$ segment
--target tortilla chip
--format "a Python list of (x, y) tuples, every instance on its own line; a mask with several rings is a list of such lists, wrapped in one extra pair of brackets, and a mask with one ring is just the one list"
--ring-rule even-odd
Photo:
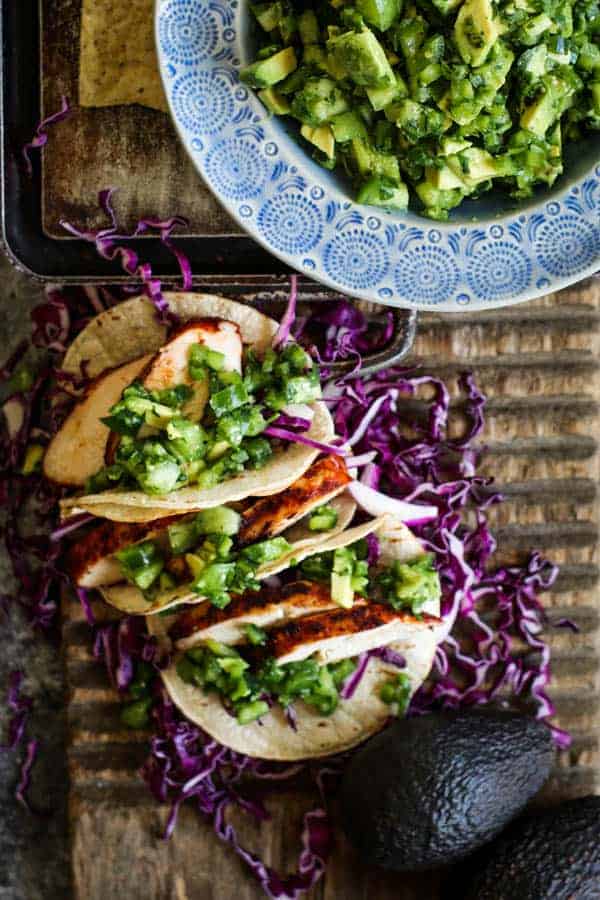
[(79, 96), (80, 106), (97, 107), (137, 103), (164, 112), (169, 111), (157, 64), (154, 36), (154, 0), (82, 0), (80, 43)]
[[(224, 708), (217, 694), (204, 692), (197, 687), (185, 683), (177, 674), (175, 662), (161, 674), (170, 697), (184, 715), (221, 743), (238, 752), (259, 758), (286, 761), (326, 756), (349, 749), (361, 743), (384, 726), (390, 714), (390, 707), (379, 698), (380, 687), (389, 677), (399, 673), (397, 668), (376, 658), (371, 658), (367, 670), (351, 699), (342, 701), (332, 716), (322, 716), (300, 701), (293, 702), (297, 717), (297, 730), (291, 728), (281, 707), (276, 704), (261, 720), (242, 726)], [(426, 678), (431, 668), (437, 644), (441, 638), (442, 623), (432, 624), (416, 618), (406, 625), (406, 636), (389, 646), (406, 658), (406, 668), (402, 670), (410, 677), (412, 694)], [(393, 550), (398, 561), (407, 562), (424, 552), (421, 544), (403, 524), (387, 517), (378, 532), (379, 543), (388, 555)], [(177, 616), (165, 617), (148, 617), (146, 621), (149, 632), (170, 645), (167, 634)], [(341, 538), (357, 529), (348, 529)]]
[[(141, 615), (153, 615), (183, 604), (197, 604), (206, 602), (205, 598), (190, 592), (188, 583), (164, 592), (151, 601), (147, 600), (139, 589), (133, 585), (121, 583), (100, 588), (103, 599), (112, 606), (127, 614)], [(279, 572), (287, 567), (287, 560), (292, 556), (300, 561), (315, 552), (322, 552), (320, 542), (324, 535), (308, 531), (307, 524), (298, 524), (283, 533), (289, 542), (294, 544), (293, 551), (281, 558), (281, 563), (277, 569), (279, 561), (264, 565), (256, 572), (259, 580), (274, 574), (274, 568)], [(335, 533), (341, 532), (346, 529), (353, 517), (356, 510), (355, 502), (347, 495), (341, 495), (331, 501), (331, 506), (337, 510), (338, 518)]]

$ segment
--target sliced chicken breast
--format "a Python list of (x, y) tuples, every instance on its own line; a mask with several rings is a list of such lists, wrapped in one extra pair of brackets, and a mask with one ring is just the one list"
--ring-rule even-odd
[(113, 555), (118, 551), (141, 541), (157, 537), (169, 525), (185, 517), (181, 516), (173, 516), (147, 523), (120, 523), (105, 521), (78, 539), (69, 550), (66, 559), (66, 566), (71, 578), (79, 587), (94, 588), (111, 585), (123, 581), (123, 573), (119, 564)]
[(321, 458), (311, 465), (306, 472), (283, 492), (262, 498), (249, 505), (242, 513), (242, 522), (238, 538), (240, 545), (245, 545), (277, 535), (291, 526), (318, 505), (325, 504), (339, 494), (351, 480), (344, 461), (336, 456), (330, 455)]
[(403, 640), (421, 630), (433, 629), (439, 625), (439, 619), (426, 615), (418, 619), (407, 611), (395, 611), (389, 606), (373, 602), (365, 603), (355, 603), (351, 609), (337, 609), (305, 616), (275, 627), (269, 633), (268, 642), (264, 649), (265, 655), (274, 657), (281, 664), (302, 660), (314, 654), (320, 664), (325, 664), (356, 656), (363, 652)]
[(136, 379), (152, 359), (149, 354), (101, 375), (90, 384), (83, 399), (78, 402), (48, 446), (44, 457), (43, 468), (45, 477), (56, 483), (67, 486), (80, 487), (103, 467), (106, 447), (110, 432), (107, 426), (100, 420), (107, 416), (111, 407), (118, 402), (124, 389)]
[(280, 588), (264, 588), (256, 592), (249, 592), (235, 599), (225, 609), (218, 609), (205, 603), (183, 614), (172, 627), (169, 633), (179, 649), (185, 650), (209, 638), (231, 645), (245, 641), (244, 625), (251, 624), (267, 629), (277, 623), (287, 621), (313, 612), (336, 608), (327, 586), (307, 581), (297, 581)]
[[(184, 384), (193, 388), (193, 395), (182, 409), (182, 414), (194, 421), (199, 421), (202, 417), (209, 395), (209, 385), (207, 379), (195, 381), (190, 377), (188, 369), (190, 351), (193, 346), (200, 345), (225, 355), (225, 370), (242, 372), (242, 342), (239, 326), (235, 323), (215, 318), (204, 318), (186, 323), (161, 349), (148, 363), (140, 379), (144, 387), (152, 391), (158, 391)], [(106, 448), (106, 463), (112, 464), (121, 436), (112, 433)]]

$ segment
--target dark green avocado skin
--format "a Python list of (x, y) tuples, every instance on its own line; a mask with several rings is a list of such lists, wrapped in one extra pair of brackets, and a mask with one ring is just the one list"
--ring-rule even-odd
[(600, 896), (600, 797), (588, 797), (571, 801), (537, 815), (529, 815), (512, 824), (498, 840), (473, 860), (470, 871), (479, 871), (467, 888), (467, 894), (462, 890), (459, 895), (466, 900), (564, 900), (598, 900)]
[(553, 743), (548, 727), (528, 717), (500, 711), (469, 711), (460, 713), (445, 712), (399, 721), (369, 741), (352, 759), (345, 771), (340, 794), (342, 825), (352, 843), (367, 862), (394, 871), (417, 871), (457, 861), (491, 840), (519, 813), (547, 779), (554, 757)]

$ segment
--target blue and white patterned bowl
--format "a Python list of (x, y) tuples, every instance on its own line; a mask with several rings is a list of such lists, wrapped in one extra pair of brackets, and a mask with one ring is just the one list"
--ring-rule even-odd
[(352, 202), (349, 187), (340, 176), (320, 168), (298, 144), (286, 123), (269, 115), (254, 94), (238, 81), (238, 69), (252, 60), (254, 43), (249, 11), (239, 0), (156, 0), (156, 39), (162, 79), (176, 128), (197, 169), (230, 215), (257, 241), (294, 268), (344, 293), (390, 305), (456, 311), (506, 305), (538, 296), (568, 285), (600, 269), (600, 136), (578, 144), (559, 185), (515, 211), (500, 197), (465, 203), (449, 223), (434, 223), (414, 213), (388, 213)]

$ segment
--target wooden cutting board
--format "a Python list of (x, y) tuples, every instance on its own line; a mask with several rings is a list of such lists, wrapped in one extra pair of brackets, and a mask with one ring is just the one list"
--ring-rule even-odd
[[(549, 639), (554, 649), (554, 680), (551, 693), (558, 709), (558, 723), (573, 733), (572, 749), (560, 754), (544, 798), (555, 800), (599, 791), (600, 731), (598, 583), (599, 373), (600, 280), (591, 280), (536, 302), (502, 310), (449, 317), (430, 313), (421, 317), (412, 359), (421, 358), (425, 369), (448, 379), (469, 367), (488, 397), (484, 474), (493, 475), (508, 499), (489, 514), (499, 542), (498, 562), (519, 562), (535, 547), (562, 565), (559, 581), (545, 599), (551, 621), (567, 615), (580, 626), (580, 634), (549, 628)], [(118, 895), (133, 900), (257, 900), (264, 895), (239, 861), (190, 810), (183, 810), (174, 838), (168, 844), (159, 839), (166, 813), (151, 800), (137, 773), (146, 752), (144, 735), (135, 736), (119, 727), (117, 698), (106, 686), (104, 670), (92, 659), (89, 629), (75, 600), (64, 600), (64, 653), (71, 693), (69, 708), (73, 880), (76, 900), (103, 900)], [(437, 875), (415, 877), (384, 875), (361, 865), (340, 834), (332, 864), (310, 897), (325, 900), (437, 900)], [(277, 868), (284, 870), (295, 861), (302, 813), (314, 798), (299, 790), (276, 796), (270, 805), (274, 818), (258, 827), (243, 817), (234, 820), (241, 840)]]

